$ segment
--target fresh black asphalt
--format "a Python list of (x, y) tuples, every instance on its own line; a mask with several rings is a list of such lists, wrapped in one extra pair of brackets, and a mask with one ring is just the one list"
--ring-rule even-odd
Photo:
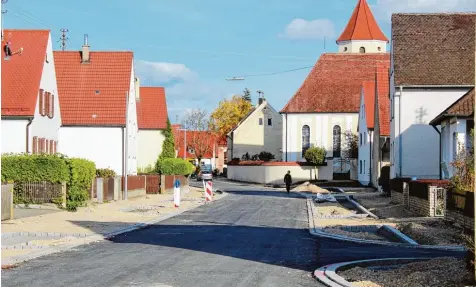
[[(25, 263), (14, 269), (2, 271), (2, 286), (179, 286), (321, 286), (312, 276), (312, 271), (325, 264), (352, 260), (389, 257), (442, 256), (451, 254), (375, 245), (363, 245), (316, 238), (309, 235), (307, 212), (305, 200), (295, 195), (277, 191), (265, 190), (244, 184), (238, 185), (218, 182), (214, 185), (230, 194), (219, 201), (198, 208), (144, 229), (118, 236), (110, 240), (79, 247), (74, 250), (44, 257)], [(84, 227), (88, 222), (75, 222)]]

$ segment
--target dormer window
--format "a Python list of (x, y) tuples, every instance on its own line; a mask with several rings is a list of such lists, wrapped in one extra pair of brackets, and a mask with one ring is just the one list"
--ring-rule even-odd
[(99, 89), (98, 91), (97, 89), (95, 92), (96, 95), (99, 95), (100, 93)]

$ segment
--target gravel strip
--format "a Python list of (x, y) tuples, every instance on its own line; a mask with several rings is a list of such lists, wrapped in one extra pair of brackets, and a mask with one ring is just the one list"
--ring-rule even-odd
[(398, 230), (415, 240), (417, 243), (425, 245), (457, 245), (462, 246), (464, 245), (464, 241), (462, 237), (463, 233), (461, 229), (457, 228), (451, 224), (447, 222), (441, 221), (433, 221), (431, 222), (409, 223), (401, 223), (396, 226)]
[(355, 286), (366, 287), (399, 287), (403, 286), (420, 287), (428, 286), (449, 287), (456, 287), (469, 286), (471, 275), (466, 268), (464, 260), (453, 258), (438, 258), (423, 262), (418, 262), (406, 264), (396, 269), (386, 270), (371, 270), (366, 268), (358, 267), (337, 273)]
[(349, 237), (361, 239), (374, 240), (387, 241), (385, 238), (378, 235), (374, 233), (365, 232), (361, 231), (352, 232), (344, 230), (337, 228), (329, 227), (331, 228), (324, 228), (323, 231), (328, 233)]

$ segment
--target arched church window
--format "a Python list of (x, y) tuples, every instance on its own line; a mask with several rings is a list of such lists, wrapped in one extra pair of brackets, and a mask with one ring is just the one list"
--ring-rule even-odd
[(365, 47), (360, 47), (360, 53), (365, 53), (366, 52)]
[(333, 129), (333, 157), (336, 158), (340, 158), (341, 156), (341, 128), (339, 125), (335, 125)]
[(310, 128), (308, 125), (304, 125), (302, 128), (302, 155), (303, 157), (305, 153), (310, 147)]

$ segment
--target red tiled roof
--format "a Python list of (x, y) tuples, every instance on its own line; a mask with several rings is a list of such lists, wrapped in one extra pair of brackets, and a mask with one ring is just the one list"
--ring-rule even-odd
[(328, 113), (343, 112), (358, 113), (359, 111), (362, 83), (365, 81), (375, 81), (375, 69), (379, 67), (388, 69), (390, 65), (390, 56), (388, 53), (376, 54), (343, 54), (333, 53), (331, 54), (323, 54), (318, 61), (299, 89), (283, 109), (281, 113)]
[(130, 89), (133, 60), (133, 52), (90, 52), (90, 63), (84, 64), (81, 63), (81, 52), (77, 51), (55, 51), (54, 53), (61, 111), (63, 125), (88, 125), (111, 126), (121, 126), (125, 125), (126, 112), (126, 94)]
[(390, 136), (390, 102), (389, 97), (390, 99), (389, 80), (389, 69), (383, 68), (377, 68), (376, 81), (376, 87), (378, 99), (377, 100), (378, 109), (379, 115), (378, 113), (379, 130), (380, 136)]
[(140, 87), (140, 99), (136, 101), (136, 105), (138, 122), (138, 129), (165, 129), (167, 126), (167, 117), (168, 119), (165, 93), (165, 89), (162, 87)]
[[(195, 141), (203, 141), (207, 143), (211, 146), (208, 153), (204, 154), (203, 158), (213, 158), (213, 148), (215, 148), (215, 156), (218, 156), (217, 145), (217, 136), (213, 133), (209, 131), (190, 131), (186, 130), (186, 137), (187, 141), (186, 143), (188, 148), (193, 148), (192, 143)], [(184, 157), (184, 147), (185, 143), (184, 141), (185, 135), (185, 131), (181, 130), (179, 125), (174, 125), (173, 129), (174, 133), (176, 149), (178, 149), (178, 153), (177, 157), (182, 158)], [(188, 153), (188, 150), (185, 157), (190, 158), (195, 158), (195, 154)]]
[(375, 108), (375, 82), (373, 81), (365, 81), (362, 86), (364, 97), (365, 112), (367, 127), (369, 129), (373, 129), (375, 121), (374, 122)]
[(365, 0), (360, 0), (354, 10), (349, 22), (343, 32), (337, 40), (337, 42), (355, 40), (377, 40), (384, 41), (388, 42), (388, 38), (384, 34), (377, 23), (371, 11), (369, 6)]
[[(50, 34), (49, 30), (6, 30), (4, 32), (4, 41), (2, 41), (2, 66), (1, 75), (2, 87), (1, 112), (2, 116), (32, 116), (34, 115), (39, 92), (41, 78), (46, 57), (46, 51)], [(21, 55), (13, 55), (9, 60), (5, 60), (3, 49), (6, 43), (5, 41), (11, 41), (10, 47), (13, 54), (21, 48), (25, 49)]]
[(394, 67), (394, 79), (395, 85), (409, 86), (414, 85), (474, 85), (475, 81), (475, 31), (476, 13), (440, 13), (436, 14), (392, 14), (392, 44)]
[(474, 115), (474, 108), (475, 88), (472, 88), (471, 90), (446, 109), (434, 119), (430, 123), (430, 125), (439, 125), (445, 118), (458, 116), (463, 117), (468, 117)]

